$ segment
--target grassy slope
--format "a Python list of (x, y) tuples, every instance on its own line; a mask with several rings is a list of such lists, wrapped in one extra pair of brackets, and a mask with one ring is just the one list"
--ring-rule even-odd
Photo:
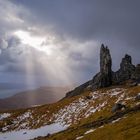
[[(19, 122), (16, 126), (12, 126), (13, 123), (12, 123), (14, 119), (15, 119), (19, 116), (23, 115), (25, 113), (31, 111), (29, 112), (33, 112), (32, 114), (32, 118), (30, 118), (27, 120), (22, 120), (25, 122), (29, 122), (29, 128), (33, 129), (38, 128), (44, 125), (44, 123), (47, 124), (49, 124), (49, 121), (48, 121), (52, 115), (54, 113), (58, 111), (63, 107), (68, 105), (75, 100), (76, 100), (80, 97), (78, 96), (76, 96), (76, 97), (68, 99), (63, 100), (55, 103), (53, 104), (49, 104), (36, 107), (29, 108), (25, 109), (20, 109), (7, 111), (5, 112), (7, 113), (11, 113), (11, 116), (7, 118), (2, 121), (0, 121), (0, 128), (1, 128), (6, 125), (10, 125), (13, 127), (7, 130), (9, 131), (13, 130), (19, 127), (23, 122)], [(39, 120), (41, 121), (38, 123), (33, 123), (36, 121)], [(4, 113), (5, 111), (1, 111), (0, 113)]]
[[(41, 137), (36, 139), (39, 140), (75, 140), (77, 137), (82, 136), (84, 137), (80, 139), (83, 140), (94, 140), (92, 139), (99, 140), (135, 140), (139, 140), (140, 136), (140, 111), (135, 111), (127, 114), (118, 121), (114, 123), (108, 123), (101, 126), (103, 126), (102, 128), (98, 127), (96, 128), (91, 125), (91, 126), (86, 125), (86, 127), (84, 126), (76, 126), (65, 131), (61, 132), (60, 132), (49, 137), (45, 137), (43, 138)], [(96, 131), (87, 134), (83, 134), (86, 132), (91, 129)]]
[(54, 135), (49, 138), (40, 138), (40, 140), (73, 140), (80, 136), (85, 136), (80, 140), (103, 140), (101, 139), (106, 140), (139, 140), (140, 136), (140, 112), (135, 113), (124, 116), (127, 118), (122, 118), (121, 120), (117, 122), (104, 125), (102, 128), (98, 128), (93, 132), (85, 135), (84, 133), (89, 130), (95, 128), (83, 128), (85, 127), (78, 128), (78, 127), (74, 129), (70, 129), (66, 131)]
[(92, 140), (94, 138), (96, 140), (102, 140), (100, 139), (109, 140), (119, 140), (117, 139), (122, 140), (139, 140), (140, 136), (140, 112), (136, 112), (138, 113), (130, 114), (123, 119), (113, 124), (109, 124), (104, 126), (103, 128), (99, 128), (92, 133), (84, 136), (83, 140)]
[[(100, 119), (109, 117), (112, 115), (111, 111), (110, 111), (113, 104), (114, 104), (114, 100), (112, 98), (109, 103), (110, 105), (103, 110), (100, 111), (92, 114), (92, 115), (87, 118), (83, 118), (79, 123), (72, 126), (67, 130), (53, 135), (49, 137), (41, 137), (36, 139), (39, 140), (74, 140), (78, 137), (81, 136), (85, 136), (81, 139), (86, 140), (103, 140), (101, 139), (108, 140), (139, 140), (140, 136), (140, 109), (138, 112), (130, 113), (126, 114), (121, 120), (115, 123), (113, 123), (105, 124), (103, 128), (98, 128), (93, 132), (89, 134), (85, 135), (83, 134), (87, 131), (94, 128), (90, 127), (92, 128), (82, 127), (85, 125), (92, 123), (92, 122)], [(138, 94), (136, 93), (140, 93), (140, 86), (135, 87), (127, 88), (127, 92), (128, 96), (134, 97)], [(137, 103), (133, 100), (129, 101), (130, 100), (126, 101), (127, 107), (130, 108), (134, 107), (136, 104)], [(103, 92), (107, 92), (105, 91), (109, 89), (103, 89), (102, 93)]]
[[(108, 140), (119, 140), (117, 139), (123, 140), (130, 139), (134, 140), (138, 140), (140, 129), (140, 122), (139, 118), (140, 116), (140, 112), (130, 114), (125, 118), (114, 124), (107, 124), (102, 128), (98, 128), (92, 133), (85, 135), (84, 135), (83, 139), (88, 140), (92, 139), (99, 140), (103, 139)], [(0, 128), (4, 126), (4, 124), (10, 125), (11, 124), (13, 119), (17, 118), (17, 116), (19, 116), (30, 110), (32, 113), (32, 118), (29, 120), (23, 120), (25, 121), (29, 121), (29, 125), (31, 129), (33, 128), (37, 128), (45, 124), (49, 124), (49, 117), (51, 117), (53, 113), (56, 113), (62, 108), (69, 105), (71, 103), (82, 97), (84, 97), (91, 93), (89, 92), (91, 91), (84, 91), (86, 92), (81, 95), (70, 98), (65, 99), (53, 104), (45, 105), (32, 108), (22, 109), (9, 111), (7, 112), (12, 112), (12, 115), (8, 118), (7, 118), (2, 121), (0, 121)], [(103, 109), (94, 113), (87, 118), (82, 118), (77, 124), (73, 124), (70, 129), (66, 130), (66, 131), (55, 134), (48, 138), (46, 137), (42, 138), (36, 138), (38, 139), (45, 140), (43, 139), (52, 140), (70, 140), (77, 139), (75, 138), (82, 135), (91, 128), (83, 127), (82, 126), (92, 123), (92, 122), (100, 119), (109, 117), (112, 115), (111, 110), (112, 107), (114, 103), (118, 97), (109, 98), (107, 95), (104, 95), (100, 98), (95, 100), (95, 103), (91, 102), (91, 106), (95, 106), (100, 102), (104, 102), (102, 101), (108, 100), (108, 105)], [(135, 86), (137, 87), (130, 87), (132, 88), (125, 87), (123, 88), (127, 88), (127, 96), (135, 97), (139, 92), (140, 94), (140, 86)], [(127, 100), (126, 103), (128, 108), (133, 108), (136, 104), (137, 103), (133, 100)], [(101, 89), (99, 95), (108, 91), (112, 88), (116, 88), (117, 87), (111, 87), (111, 88)], [(12, 130), (21, 125), (21, 121), (17, 126), (10, 129), (8, 130)], [(33, 122), (38, 120), (39, 118), (40, 122), (38, 123), (33, 123)]]

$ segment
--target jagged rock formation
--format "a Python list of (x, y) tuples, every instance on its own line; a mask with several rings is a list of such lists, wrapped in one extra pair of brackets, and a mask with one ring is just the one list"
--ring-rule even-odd
[(111, 70), (112, 65), (112, 61), (111, 57), (110, 52), (107, 46), (105, 47), (102, 43), (100, 53), (100, 71), (97, 75), (93, 77), (92, 87), (94, 88), (105, 87), (110, 86), (112, 83), (112, 68)]
[(131, 78), (134, 80), (135, 80), (140, 83), (140, 65), (139, 63), (136, 67), (134, 72)]
[(130, 55), (126, 54), (124, 58), (122, 58), (122, 61), (120, 65), (120, 69), (116, 72), (113, 72), (112, 69), (112, 59), (110, 53), (110, 52), (107, 46), (105, 47), (102, 43), (100, 51), (100, 72), (95, 75), (92, 80), (91, 80), (69, 92), (66, 95), (66, 97), (70, 97), (81, 94), (84, 90), (90, 89), (95, 90), (99, 88), (107, 87), (113, 85), (119, 85), (124, 83), (125, 81), (130, 80), (134, 81), (135, 82), (140, 82), (140, 64), (135, 67), (132, 63), (132, 59)]
[(135, 70), (135, 66), (132, 64), (132, 60), (131, 55), (130, 57), (127, 53), (124, 58), (123, 57), (122, 61), (120, 65), (120, 69), (116, 72), (114, 74), (113, 79), (114, 83), (118, 84), (130, 79), (131, 79), (133, 74)]

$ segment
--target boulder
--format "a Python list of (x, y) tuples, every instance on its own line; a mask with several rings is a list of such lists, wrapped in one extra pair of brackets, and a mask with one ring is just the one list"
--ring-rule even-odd
[(112, 111), (113, 113), (121, 110), (124, 108), (125, 108), (127, 107), (123, 104), (121, 103), (117, 103), (112, 107)]

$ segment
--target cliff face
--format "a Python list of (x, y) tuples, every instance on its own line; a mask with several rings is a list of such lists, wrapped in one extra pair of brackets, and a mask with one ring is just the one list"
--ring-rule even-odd
[(90, 89), (95, 90), (99, 88), (108, 87), (112, 85), (119, 85), (123, 83), (128, 80), (131, 80), (135, 82), (140, 82), (140, 64), (135, 67), (132, 63), (132, 59), (130, 55), (126, 54), (124, 58), (122, 58), (122, 61), (121, 61), (119, 70), (115, 72), (112, 71), (112, 60), (111, 56), (110, 51), (106, 45), (105, 47), (102, 43), (100, 51), (100, 72), (95, 75), (92, 80), (91, 80), (69, 92), (66, 95), (66, 97), (70, 97), (73, 96), (78, 95), (86, 89)]

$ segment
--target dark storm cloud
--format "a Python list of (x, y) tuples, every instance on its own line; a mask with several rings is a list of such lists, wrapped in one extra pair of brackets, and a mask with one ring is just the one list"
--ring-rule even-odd
[[(111, 50), (113, 61), (114, 69), (117, 69), (122, 57), (127, 53), (132, 55), (135, 64), (140, 62), (138, 58), (140, 50), (140, 38), (139, 40), (140, 32), (140, 20), (139, 16), (140, 10), (140, 1), (136, 0), (132, 1), (133, 0), (105, 0), (107, 1), (99, 0), (60, 0), (58, 1), (54, 0), (48, 1), (50, 0), (25, 0), (17, 1), (19, 0), (14, 0), (15, 3), (29, 8), (36, 17), (36, 23), (40, 23), (41, 26), (45, 28), (45, 25), (50, 25), (56, 33), (60, 36), (66, 36), (70, 38), (75, 39), (82, 43), (89, 40), (95, 40), (101, 44), (102, 42), (108, 45)], [(99, 55), (93, 54), (97, 57)], [(88, 47), (87, 50), (88, 52)]]
[(138, 0), (123, 0), (125, 1), (119, 0), (118, 1), (112, 0), (108, 0), (104, 1), (100, 0), (60, 0), (58, 1), (54, 0), (48, 1), (50, 0), (19, 0), (21, 1), (15, 0), (15, 3), (22, 4), (27, 7), (33, 12), (37, 15), (38, 22), (48, 23), (53, 25), (55, 29), (58, 33), (68, 35), (74, 38), (75, 37), (78, 39), (85, 40), (94, 38), (99, 40), (100, 41), (109, 39), (116, 38), (116, 40), (121, 40), (128, 43), (128, 46), (137, 47), (139, 46), (140, 42), (139, 38), (140, 34), (140, 27), (139, 29), (140, 21), (139, 15), (140, 11), (139, 7), (140, 5), (140, 1)]
[[(2, 17), (0, 20), (0, 26), (3, 27), (0, 31), (0, 38), (3, 34), (18, 30), (30, 31), (32, 35), (46, 35), (50, 30), (57, 38), (56, 45), (59, 45), (53, 51), (58, 51), (58, 55), (59, 55), (65, 59), (65, 64), (69, 67), (72, 72), (72, 74), (77, 76), (76, 79), (80, 79), (81, 82), (90, 78), (98, 71), (99, 67), (99, 44), (104, 43), (109, 46), (111, 51), (114, 65), (113, 68), (117, 69), (121, 60), (125, 53), (132, 54), (133, 59), (135, 63), (140, 63), (139, 57), (140, 47), (140, 38), (139, 40), (140, 32), (140, 27), (139, 29), (140, 21), (139, 15), (140, 11), (140, 0), (104, 0), (106, 1), (100, 0), (8, 0), (0, 1), (1, 3), (7, 6), (1, 6), (0, 11), (1, 9), (0, 16)], [(0, 48), (3, 52), (0, 57), (0, 65), (5, 64), (8, 71), (23, 71), (22, 63), (25, 59), (30, 60), (33, 64), (34, 69), (38, 69), (39, 71), (40, 65), (40, 58), (46, 61), (54, 61), (59, 56), (54, 56), (55, 59), (50, 60), (46, 57), (42, 58), (43, 54), (38, 54), (35, 50), (34, 60), (32, 61), (31, 55), (34, 52), (31, 48), (28, 56), (25, 52), (29, 49), (23, 49), (27, 47), (18, 47), (23, 45), (22, 44), (17, 46), (12, 48), (11, 46), (16, 46), (17, 43), (21, 44), (19, 40), (14, 37), (6, 39), (7, 44), (3, 41), (3, 46), (9, 45), (7, 49)], [(12, 14), (11, 18), (12, 22), (7, 21), (10, 19), (4, 18)], [(36, 27), (36, 29), (29, 29), (29, 27)], [(44, 44), (48, 45), (50, 43), (45, 42)], [(12, 63), (16, 62), (17, 66)], [(1, 68), (0, 66), (0, 70), (4, 70)]]

